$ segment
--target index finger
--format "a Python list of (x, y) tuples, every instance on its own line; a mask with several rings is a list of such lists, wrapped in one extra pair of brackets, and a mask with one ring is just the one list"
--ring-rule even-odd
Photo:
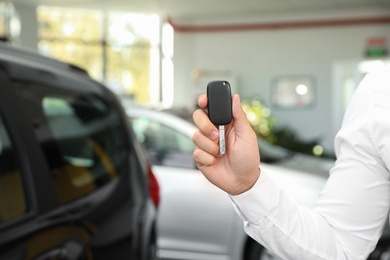
[(206, 94), (201, 94), (200, 96), (199, 94), (198, 101), (198, 105), (199, 107), (204, 109), (205, 108), (206, 108), (208, 103), (208, 99)]
[(209, 120), (209, 118), (206, 113), (201, 109), (199, 109), (193, 112), (193, 120), (195, 124), (198, 128), (202, 134), (215, 141), (217, 140), (219, 136), (219, 132), (215, 125)]

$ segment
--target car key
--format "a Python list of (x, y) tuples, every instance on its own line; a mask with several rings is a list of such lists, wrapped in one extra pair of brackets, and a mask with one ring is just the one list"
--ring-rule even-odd
[(231, 88), (229, 82), (225, 81), (212, 81), (207, 84), (208, 107), (208, 115), (210, 120), (214, 125), (218, 125), (219, 129), (219, 138), (220, 154), (225, 154), (226, 149), (225, 142), (225, 135), (224, 126), (230, 123), (232, 119), (232, 105)]

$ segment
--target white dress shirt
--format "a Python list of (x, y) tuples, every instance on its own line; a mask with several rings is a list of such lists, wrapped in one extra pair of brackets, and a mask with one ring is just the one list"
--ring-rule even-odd
[(335, 139), (335, 147), (337, 159), (326, 185), (313, 209), (309, 209), (299, 205), (290, 198), (286, 194), (270, 177), (267, 172), (262, 172), (258, 180), (252, 189), (242, 194), (231, 197), (234, 207), (239, 215), (244, 221), (246, 232), (257, 241), (283, 259), (322, 259), (331, 260), (354, 259), (366, 259), (375, 247), (389, 214), (390, 194), (390, 68), (369, 74), (364, 78), (355, 92), (344, 117), (343, 124)]

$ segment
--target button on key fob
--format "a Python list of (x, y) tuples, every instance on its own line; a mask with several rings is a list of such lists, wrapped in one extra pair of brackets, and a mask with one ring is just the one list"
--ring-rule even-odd
[(208, 108), (208, 115), (211, 122), (219, 127), (219, 136), (220, 154), (225, 154), (225, 139), (224, 126), (230, 123), (232, 119), (232, 107), (231, 88), (229, 82), (225, 81), (212, 81), (207, 84)]

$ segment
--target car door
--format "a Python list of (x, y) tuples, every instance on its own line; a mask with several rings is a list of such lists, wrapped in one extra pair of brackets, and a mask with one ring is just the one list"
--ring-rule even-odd
[(192, 154), (195, 147), (192, 141), (192, 137), (181, 131), (179, 125), (165, 120), (163, 114), (158, 114), (154, 117), (140, 116), (133, 118), (132, 123), (139, 138), (144, 144), (153, 165), (153, 169), (161, 188), (161, 199), (159, 211), (159, 240), (160, 256), (168, 258), (178, 254), (174, 251), (194, 253), (189, 255), (181, 255), (182, 259), (208, 259), (212, 254), (227, 255), (229, 240), (232, 235), (233, 210), (227, 195), (208, 182), (195, 165)]
[(84, 246), (85, 241), (89, 233), (84, 229), (70, 223), (65, 216), (54, 214), (58, 204), (51, 180), (48, 176), (48, 170), (33, 133), (31, 125), (17, 106), (14, 91), (10, 82), (4, 75), (0, 73), (0, 194), (0, 259), (87, 259), (88, 253)]
[[(60, 62), (23, 49), (18, 49), (5, 45), (0, 45), (0, 114), (4, 127), (0, 128), (6, 138), (2, 138), (4, 160), (0, 160), (0, 172), (4, 171), (0, 177), (1, 202), (5, 212), (0, 218), (0, 259), (155, 259), (156, 226), (156, 209), (152, 202), (148, 188), (149, 164), (142, 155), (143, 153), (131, 130), (124, 112), (114, 94), (104, 86), (90, 78), (86, 72), (72, 65)], [(12, 168), (11, 174), (6, 168)]]

